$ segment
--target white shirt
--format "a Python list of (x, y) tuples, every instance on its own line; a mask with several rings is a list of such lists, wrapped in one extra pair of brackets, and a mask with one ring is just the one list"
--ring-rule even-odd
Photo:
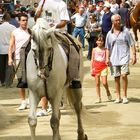
[(113, 14), (117, 14), (119, 9), (119, 6), (116, 2), (115, 4), (111, 4), (111, 6), (110, 10)]
[(75, 26), (78, 27), (82, 27), (86, 24), (87, 18), (86, 12), (85, 14), (84, 12), (81, 16), (79, 13), (74, 14), (71, 18), (71, 19), (75, 20)]
[[(41, 17), (46, 18), (48, 22), (52, 23), (56, 25), (56, 24), (60, 23), (61, 20), (65, 20), (67, 21), (71, 20), (69, 18), (69, 16), (66, 3), (64, 1), (60, 0), (46, 0), (44, 6), (43, 5), (43, 10), (41, 14)], [(39, 10), (43, 2), (43, 0), (41, 0), (37, 9), (38, 12), (38, 8)], [(65, 28), (61, 29), (62, 30), (66, 30), (66, 26)]]
[(14, 30), (13, 33), (13, 34), (15, 38), (15, 59), (18, 60), (20, 59), (20, 50), (24, 43), (29, 40), (30, 36), (30, 35), (27, 30), (23, 30), (19, 28), (18, 28)]
[(7, 22), (4, 22), (4, 23), (0, 25), (0, 54), (8, 54), (8, 50), (9, 46), (10, 35), (15, 28), (16, 30), (16, 27), (12, 25)]

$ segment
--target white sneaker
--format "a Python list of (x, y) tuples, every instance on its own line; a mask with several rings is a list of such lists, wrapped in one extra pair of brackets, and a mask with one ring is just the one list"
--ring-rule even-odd
[(128, 101), (127, 97), (124, 97), (122, 103), (125, 104), (129, 103), (129, 99)]
[(118, 98), (113, 102), (117, 104), (122, 102), (122, 100)]
[(95, 104), (101, 103), (102, 102), (101, 99), (99, 99), (95, 101)]
[(25, 100), (23, 100), (20, 105), (18, 109), (18, 110), (22, 110), (27, 109), (27, 104)]
[(36, 113), (36, 115), (37, 117), (46, 116), (48, 115), (47, 111), (44, 109), (42, 109)]
[(50, 105), (48, 109), (47, 108), (47, 113), (48, 115), (52, 113), (52, 109)]

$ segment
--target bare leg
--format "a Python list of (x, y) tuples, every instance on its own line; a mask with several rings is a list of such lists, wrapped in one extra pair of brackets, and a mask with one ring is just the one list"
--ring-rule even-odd
[(123, 75), (122, 78), (123, 90), (123, 97), (127, 97), (127, 90), (128, 82), (127, 75)]
[(106, 91), (107, 96), (110, 96), (111, 95), (110, 92), (107, 80), (107, 76), (103, 76), (101, 77), (102, 79), (102, 83)]
[(116, 90), (117, 98), (121, 99), (120, 90), (120, 76), (116, 77), (115, 78), (115, 84)]
[(25, 100), (25, 88), (19, 88), (19, 93), (21, 100)]
[(98, 100), (96, 100), (100, 102), (101, 100), (100, 85), (100, 76), (96, 75), (95, 77), (96, 87), (96, 91)]
[(46, 97), (42, 97), (41, 100), (42, 109), (46, 109), (45, 110), (47, 109), (48, 101)]

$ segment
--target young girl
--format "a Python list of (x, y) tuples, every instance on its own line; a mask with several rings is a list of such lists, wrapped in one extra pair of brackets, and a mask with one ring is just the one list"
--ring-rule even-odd
[(97, 99), (96, 103), (101, 103), (101, 99), (100, 86), (100, 78), (101, 76), (102, 83), (105, 88), (107, 96), (109, 101), (111, 101), (112, 97), (110, 93), (107, 81), (108, 70), (105, 60), (106, 62), (106, 51), (104, 47), (104, 45), (105, 41), (103, 36), (101, 33), (97, 38), (96, 45), (97, 43), (97, 47), (95, 49), (94, 47), (92, 51), (91, 66), (91, 75), (95, 77), (96, 87)]

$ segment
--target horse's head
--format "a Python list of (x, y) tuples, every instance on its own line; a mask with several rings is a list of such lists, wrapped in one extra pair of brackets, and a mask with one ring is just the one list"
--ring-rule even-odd
[(40, 69), (44, 69), (48, 64), (49, 63), (49, 59), (53, 49), (52, 45), (52, 41), (51, 36), (52, 32), (50, 32), (49, 27), (50, 29), (49, 25), (46, 20), (45, 20), (41, 18), (39, 18), (36, 23), (34, 27), (32, 29), (32, 40), (31, 47), (33, 51), (34, 49), (36, 59), (37, 59), (39, 63), (39, 67)]

